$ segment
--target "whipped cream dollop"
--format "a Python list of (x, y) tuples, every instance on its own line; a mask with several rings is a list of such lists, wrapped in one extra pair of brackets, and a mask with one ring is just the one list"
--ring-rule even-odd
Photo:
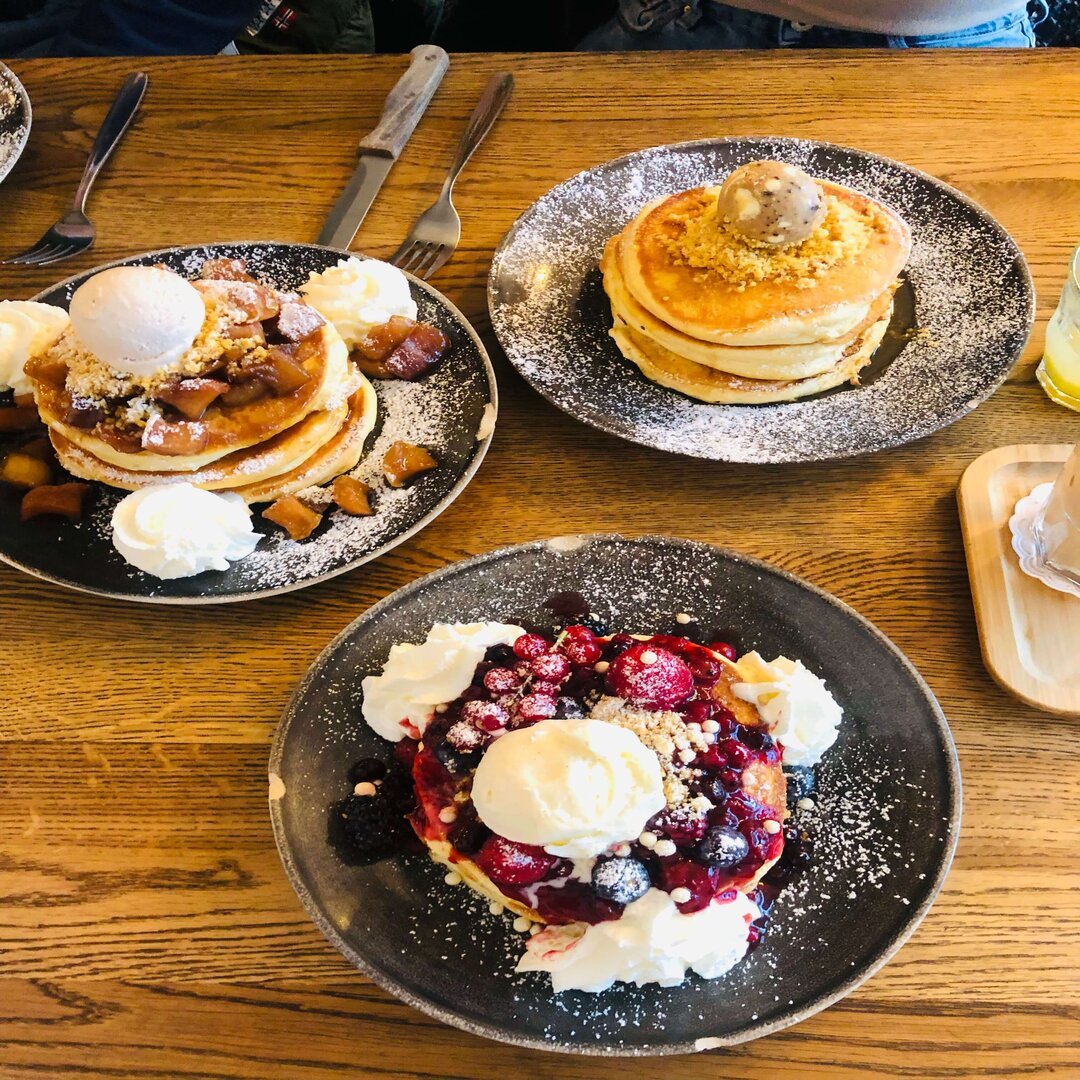
[(116, 507), (112, 516), (113, 544), (125, 560), (139, 569), (160, 579), (173, 579), (191, 576), (210, 570), (227, 570), (231, 561), (241, 559), (253, 550), (261, 538), (252, 527), (251, 512), (243, 498), (234, 493), (217, 494), (185, 483), (145, 487), (129, 494)]
[(84, 347), (101, 362), (119, 372), (139, 376), (149, 375), (178, 361), (192, 346), (206, 317), (206, 308), (202, 297), (192, 284), (171, 270), (150, 266), (118, 266), (96, 273), (76, 290), (72, 297), (69, 309), (73, 332)]
[(415, 738), (424, 732), (437, 705), (452, 702), (470, 685), (477, 665), (490, 647), (501, 644), (510, 645), (525, 632), (521, 627), (497, 622), (483, 622), (468, 624), (435, 623), (423, 644), (400, 643), (393, 646), (381, 674), (365, 677), (362, 682), (364, 719), (383, 738), (397, 742), (408, 734)]
[(32, 394), (32, 384), (24, 372), (24, 365), (28, 360), (45, 352), (58, 340), (70, 322), (67, 312), (55, 306), (34, 301), (0, 300), (0, 391), (11, 389), (18, 395)]
[(334, 326), (351, 351), (374, 327), (385, 325), (394, 315), (416, 320), (417, 306), (411, 296), (408, 278), (395, 266), (378, 260), (350, 257), (319, 273), (312, 272), (300, 291), (306, 301)]
[(598, 855), (613, 844), (639, 836), (648, 819), (666, 806), (660, 762), (632, 731), (598, 719), (552, 719), (502, 735), (485, 753), (473, 776), (472, 799), (481, 821), (498, 834), (516, 842), (540, 846), (551, 854), (578, 860)]
[(843, 710), (826, 687), (824, 681), (800, 663), (782, 656), (768, 663), (755, 651), (742, 657), (736, 665), (742, 681), (732, 685), (736, 696), (755, 705), (771, 734), (783, 747), (783, 764), (809, 766), (816, 764), (836, 740)]
[(628, 905), (619, 919), (591, 925), (580, 923), (551, 927), (531, 938), (517, 966), (518, 971), (549, 971), (554, 991), (575, 990), (600, 993), (617, 981), (643, 985), (650, 982), (669, 987), (681, 983), (690, 969), (705, 979), (716, 978), (734, 967), (747, 953), (750, 923), (761, 914), (755, 903), (743, 892), (727, 903), (714, 902), (690, 915), (681, 913), (667, 892), (652, 887), (645, 895)]

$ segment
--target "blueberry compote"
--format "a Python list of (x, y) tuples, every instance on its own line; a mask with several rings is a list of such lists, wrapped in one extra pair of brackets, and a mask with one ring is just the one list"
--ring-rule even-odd
[[(536, 910), (548, 923), (598, 922), (620, 917), (624, 906), (651, 886), (677, 893), (679, 910), (690, 914), (757, 876), (762, 866), (780, 856), (783, 846), (784, 787), (780, 764), (781, 749), (761, 727), (754, 709), (731, 694), (732, 672), (716, 655), (722, 643), (704, 647), (679, 636), (659, 635), (642, 641), (624, 633), (600, 637), (592, 627), (578, 623), (563, 627), (554, 638), (527, 632), (512, 645), (490, 648), (466, 691), (434, 716), (419, 744), (407, 739), (396, 748), (400, 756), (414, 755), (412, 769), (418, 805), (409, 818), (421, 840), (449, 844), (451, 860), (472, 859), (505, 895)], [(558, 717), (587, 715), (603, 697), (623, 699), (645, 726), (653, 714), (662, 713), (682, 752), (658, 753), (669, 797), (667, 807), (648, 822), (641, 834), (605, 857), (626, 859), (626, 866), (589, 867), (494, 834), (478, 819), (470, 797), (473, 772), (488, 746), (503, 733)]]

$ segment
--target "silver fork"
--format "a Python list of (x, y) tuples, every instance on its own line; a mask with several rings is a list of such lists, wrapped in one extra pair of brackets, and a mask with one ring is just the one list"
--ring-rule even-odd
[(487, 84), (476, 107), (469, 119), (455, 158), (436, 202), (417, 219), (402, 245), (389, 261), (425, 280), (440, 269), (453, 254), (460, 240), (461, 230), (460, 218), (452, 201), (452, 190), (459, 173), (491, 129), (513, 90), (513, 76), (507, 73), (493, 75)]
[(95, 241), (95, 228), (84, 212), (88, 194), (99, 172), (113, 152), (132, 121), (142, 101), (148, 82), (146, 74), (135, 71), (125, 79), (97, 134), (71, 209), (44, 234), (38, 242), (26, 250), (3, 261), (7, 263), (42, 266), (65, 259), (90, 248)]

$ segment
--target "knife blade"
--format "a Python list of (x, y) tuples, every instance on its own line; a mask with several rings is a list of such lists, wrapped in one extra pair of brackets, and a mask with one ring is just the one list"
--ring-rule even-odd
[(340, 248), (348, 248), (387, 175), (413, 132), (449, 66), (449, 57), (442, 48), (432, 45), (422, 45), (412, 49), (410, 66), (388, 95), (378, 125), (360, 143), (357, 167), (329, 214), (317, 240), (319, 244)]

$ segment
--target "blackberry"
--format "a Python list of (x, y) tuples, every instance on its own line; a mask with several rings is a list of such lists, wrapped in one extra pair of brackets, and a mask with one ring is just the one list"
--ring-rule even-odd
[(458, 817), (448, 834), (448, 839), (455, 849), (466, 855), (471, 855), (477, 852), (492, 833), (480, 820), (473, 804), (469, 802), (458, 807)]
[(555, 718), (584, 718), (586, 714), (585, 710), (581, 704), (573, 698), (564, 696), (559, 698), (556, 703), (556, 707)]
[(646, 865), (634, 858), (615, 856), (597, 858), (592, 871), (592, 886), (594, 891), (600, 898), (623, 904), (628, 904), (641, 897), (649, 890), (651, 884)]
[(734, 866), (743, 861), (749, 853), (749, 842), (738, 830), (724, 826), (715, 826), (708, 829), (697, 848), (699, 860), (711, 867), (724, 868)]
[(377, 758), (369, 757), (358, 760), (351, 768), (348, 775), (349, 783), (355, 786), (357, 783), (381, 780), (386, 776), (388, 770), (385, 762)]
[(362, 796), (350, 795), (331, 807), (331, 828), (339, 828), (352, 853), (363, 862), (373, 862), (395, 853), (407, 837), (408, 825), (398, 807), (390, 800), (380, 796)]
[(468, 772), (478, 764), (480, 757), (479, 753), (461, 753), (445, 738), (435, 746), (433, 750), (434, 755), (445, 767), (452, 774), (459, 775)]

